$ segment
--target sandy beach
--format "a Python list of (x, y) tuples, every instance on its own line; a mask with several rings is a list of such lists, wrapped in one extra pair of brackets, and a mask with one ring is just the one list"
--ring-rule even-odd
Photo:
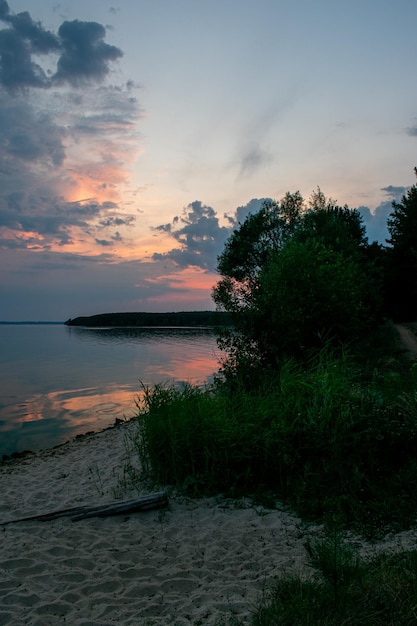
[[(307, 527), (287, 509), (266, 510), (245, 501), (234, 502), (221, 497), (191, 500), (169, 494), (169, 504), (166, 508), (102, 518), (94, 518), (73, 522), (69, 517), (48, 521), (27, 521), (0, 526), (0, 625), (49, 626), (68, 623), (72, 626), (143, 625), (214, 625), (222, 618), (234, 616), (247, 623), (264, 590), (274, 578), (288, 571), (307, 573), (304, 544), (308, 535), (315, 536), (320, 533), (320, 527)], [(137, 497), (140, 493), (129, 484), (127, 467), (137, 462), (128, 445), (128, 433), (133, 424), (124, 425), (77, 440), (55, 449), (38, 453), (0, 467), (1, 510), (0, 523), (20, 518), (83, 505), (94, 505)], [(387, 539), (377, 546), (362, 545), (369, 554), (379, 550), (397, 550), (416, 546), (417, 531), (410, 531)]]

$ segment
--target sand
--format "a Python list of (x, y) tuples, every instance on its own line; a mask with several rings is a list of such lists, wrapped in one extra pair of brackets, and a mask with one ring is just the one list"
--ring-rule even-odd
[[(308, 573), (304, 544), (308, 536), (317, 536), (321, 531), (320, 527), (306, 526), (287, 509), (268, 510), (245, 501), (234, 502), (222, 497), (192, 500), (169, 494), (169, 508), (113, 517), (95, 518), (74, 522), (68, 517), (46, 522), (32, 521), (0, 526), (0, 626), (45, 626), (67, 624), (72, 626), (143, 625), (214, 625), (219, 619), (235, 616), (247, 624), (264, 591), (275, 577), (287, 572)], [(127, 468), (138, 463), (127, 445), (131, 423), (120, 426), (11, 463), (0, 467), (1, 522), (80, 505), (93, 505), (136, 497), (139, 492), (131, 487)], [(382, 549), (397, 550), (416, 545), (417, 531), (410, 531), (394, 537), (389, 537), (377, 546), (361, 545), (368, 552)]]

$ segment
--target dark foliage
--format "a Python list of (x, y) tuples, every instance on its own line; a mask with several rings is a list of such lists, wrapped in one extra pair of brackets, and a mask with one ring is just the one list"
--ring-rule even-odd
[(369, 246), (360, 213), (347, 207), (339, 207), (317, 190), (307, 207), (299, 193), (287, 194), (281, 203), (266, 203), (257, 214), (248, 216), (244, 223), (230, 237), (219, 260), (218, 269), (222, 277), (212, 292), (219, 310), (230, 313), (234, 329), (221, 335), (220, 344), (229, 354), (224, 363), (224, 373), (232, 375), (252, 371), (254, 366), (278, 368), (283, 356), (299, 355), (330, 341), (334, 346), (350, 340), (359, 340), (370, 328), (381, 321), (383, 295), (381, 264), (382, 255)]
[(173, 327), (222, 326), (230, 323), (230, 317), (227, 313), (214, 311), (195, 311), (191, 312), (179, 312), (159, 313), (137, 312), (101, 314), (87, 317), (78, 317), (74, 319), (69, 319), (65, 324), (71, 326), (100, 327), (137, 327), (141, 326), (160, 327), (166, 326)]
[(388, 314), (396, 321), (415, 321), (417, 317), (417, 188), (414, 184), (400, 202), (393, 202), (393, 210), (388, 220), (388, 230), (391, 238), (386, 242), (390, 245), (387, 250), (386, 267), (386, 305)]

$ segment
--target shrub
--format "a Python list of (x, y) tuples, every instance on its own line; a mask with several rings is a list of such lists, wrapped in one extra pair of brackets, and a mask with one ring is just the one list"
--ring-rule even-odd
[(140, 402), (136, 440), (144, 476), (156, 483), (167, 484), (196, 493), (252, 494), (267, 490), (290, 502), (301, 515), (320, 517), (330, 510), (339, 512), (348, 522), (359, 521), (377, 527), (386, 522), (400, 526), (414, 519), (417, 496), (414, 487), (417, 477), (417, 412), (415, 391), (403, 392), (403, 382), (398, 377), (378, 374), (365, 383), (347, 354), (336, 355), (328, 350), (320, 350), (307, 364), (291, 359), (284, 361), (280, 370), (264, 381), (263, 386), (250, 393), (244, 384), (222, 384), (215, 388), (160, 386), (144, 388)]

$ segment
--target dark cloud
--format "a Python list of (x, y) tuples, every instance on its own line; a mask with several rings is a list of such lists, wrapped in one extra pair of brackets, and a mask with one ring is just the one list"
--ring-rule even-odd
[(167, 224), (158, 226), (157, 230), (168, 233), (180, 244), (180, 248), (175, 248), (164, 254), (153, 254), (153, 260), (169, 259), (182, 268), (192, 266), (199, 267), (205, 270), (212, 271), (216, 268), (217, 256), (221, 251), (229, 233), (229, 228), (220, 225), (217, 215), (213, 208), (203, 204), (199, 201), (195, 201), (185, 208), (181, 217), (174, 218), (172, 226)]
[[(135, 223), (136, 217), (122, 209), (117, 202), (107, 200), (99, 201), (94, 197), (74, 202), (67, 202), (62, 194), (65, 189), (71, 190), (73, 176), (76, 184), (79, 176), (86, 178), (86, 174), (82, 170), (83, 166), (88, 168), (89, 164), (80, 164), (78, 176), (75, 162), (69, 169), (64, 161), (65, 150), (62, 142), (63, 132), (50, 120), (36, 120), (32, 111), (26, 110), (25, 105), (21, 108), (22, 115), (16, 124), (6, 123), (12, 121), (13, 115), (0, 116), (0, 226), (16, 231), (17, 238), (26, 230), (44, 237), (43, 245), (48, 246), (53, 243), (54, 238), (59, 245), (72, 242), (70, 234), (75, 226), (83, 235), (94, 236), (95, 232), (106, 230), (110, 238), (114, 231), (119, 232), (121, 228), (129, 228)], [(97, 165), (96, 179), (90, 179), (91, 185), (96, 184), (97, 191), (102, 196), (108, 191), (113, 194), (115, 185), (108, 181), (105, 185), (98, 178), (103, 167), (103, 177), (114, 162), (110, 154), (108, 165), (104, 162)], [(116, 164), (123, 172), (123, 162)], [(28, 248), (32, 243), (27, 239)], [(94, 174), (94, 162), (91, 167)], [(14, 245), (10, 238), (10, 245)]]
[(123, 238), (120, 233), (119, 231), (116, 231), (114, 235), (111, 236), (111, 238), (114, 242), (118, 242), (119, 243), (123, 242)]
[(106, 31), (102, 25), (95, 22), (83, 22), (75, 20), (70, 22), (66, 21), (60, 26), (58, 32), (62, 45), (62, 52), (57, 65), (57, 71), (53, 79), (59, 82), (68, 82), (73, 85), (78, 85), (87, 80), (101, 81), (109, 72), (109, 62), (118, 60), (123, 54), (119, 48), (109, 45), (104, 42)]
[(66, 132), (63, 128), (54, 123), (50, 115), (44, 112), (38, 114), (25, 100), (12, 98), (6, 94), (0, 95), (0, 171), (9, 171), (17, 170), (21, 173), (22, 161), (42, 161), (52, 167), (61, 165), (65, 156), (64, 139)]
[(11, 24), (16, 31), (30, 40), (34, 49), (41, 52), (44, 51), (48, 52), (53, 49), (59, 49), (59, 44), (55, 36), (50, 32), (45, 30), (39, 22), (34, 22), (27, 11), (16, 14), (10, 12), (10, 9), (6, 0), (0, 0), (0, 20)]
[(99, 217), (103, 209), (107, 209), (107, 203), (104, 204), (104, 206), (98, 203), (91, 199), (86, 200), (73, 202), (71, 203), (63, 203), (58, 209), (60, 214), (68, 216), (70, 219), (75, 218), (85, 217), (87, 219), (94, 217)]
[(60, 43), (56, 35), (49, 31), (45, 30), (39, 22), (34, 22), (28, 12), (23, 12), (16, 15), (11, 13), (7, 3), (3, 0), (0, 6), (0, 19), (10, 27), (0, 31), (0, 82), (7, 90), (12, 91), (22, 88), (31, 87), (43, 88), (50, 86), (51, 82), (44, 71), (32, 58), (33, 54), (41, 54), (60, 53)]
[[(111, 62), (116, 61), (124, 55), (119, 48), (105, 43), (106, 29), (98, 22), (86, 22), (77, 20), (62, 22), (57, 34), (43, 28), (42, 24), (33, 20), (28, 12), (12, 14), (6, 1), (0, 0), (0, 20), (7, 24), (7, 28), (0, 30), (0, 85), (11, 93), (30, 88), (50, 88), (57, 84), (68, 84), (72, 86), (78, 86), (91, 82), (101, 82), (109, 74)], [(56, 71), (50, 75), (41, 66), (38, 59), (39, 55), (50, 56), (57, 60)], [(33, 59), (36, 54), (37, 62)]]
[(27, 10), (16, 15), (10, 14), (10, 10), (7, 15), (3, 19), (3, 21), (10, 23), (16, 33), (29, 42), (31, 51), (40, 54), (47, 54), (53, 51), (59, 51), (60, 47), (60, 44), (57, 36), (50, 31), (45, 30), (42, 26), (40, 22), (34, 22)]
[(417, 126), (413, 127), (410, 127), (406, 129), (406, 133), (411, 136), (417, 136)]
[(131, 226), (135, 223), (136, 219), (134, 215), (129, 215), (124, 217), (115, 217), (111, 216), (99, 222), (99, 225), (103, 227), (126, 226)]
[(402, 196), (406, 193), (409, 188), (407, 187), (389, 185), (389, 186), (382, 188), (381, 191), (384, 191), (388, 195), (394, 200), (398, 200), (402, 198)]
[[(77, 228), (85, 236), (93, 237), (97, 244), (104, 246), (112, 246), (116, 243), (121, 243), (123, 239), (119, 231), (111, 232), (116, 226), (130, 226), (134, 221), (134, 216), (126, 216), (121, 218), (113, 216), (106, 217), (109, 210), (113, 212), (118, 207), (113, 203), (100, 203), (93, 201), (68, 203), (59, 198), (45, 198), (31, 197), (23, 192), (19, 194), (11, 194), (0, 207), (0, 226), (8, 230), (9, 234), (8, 238), (3, 238), (0, 245), (4, 248), (50, 249), (53, 244), (61, 246), (71, 244), (73, 240), (73, 229)], [(107, 228), (109, 232), (109, 239), (95, 237), (94, 233), (102, 231)]]
[[(162, 232), (171, 233), (171, 231), (172, 227), (170, 223), (166, 223), (168, 224), (163, 224), (156, 227), (153, 229)], [(175, 218), (173, 219), (177, 219), (179, 218)]]
[[(20, 247), (33, 248), (34, 246), (48, 250), (53, 242), (61, 246), (71, 243), (72, 239), (70, 233), (71, 227), (76, 226), (85, 231), (89, 230), (89, 223), (79, 215), (75, 214), (65, 206), (59, 206), (57, 201), (50, 200), (47, 204), (46, 209), (38, 199), (27, 197), (23, 194), (18, 200), (18, 210), (0, 209), (0, 226), (7, 228), (9, 232), (9, 238), (3, 241), (3, 247), (15, 247), (18, 241)], [(12, 198), (11, 204), (16, 206), (16, 198)]]
[[(158, 287), (147, 281), (161, 272), (159, 263), (121, 263), (117, 250), (132, 245), (124, 239), (126, 230), (134, 224), (136, 215), (122, 203), (122, 187), (128, 180), (130, 166), (137, 153), (137, 121), (141, 115), (141, 108), (135, 96), (137, 87), (130, 81), (123, 85), (109, 85), (106, 80), (113, 62), (122, 57), (122, 51), (105, 43), (105, 27), (94, 22), (64, 22), (57, 32), (48, 31), (27, 12), (14, 14), (5, 0), (0, 0), (0, 179), (0, 252), (1, 280), (0, 318), (21, 319), (22, 311), (34, 318), (60, 319), (121, 307), (125, 310), (134, 310), (152, 294), (159, 295)], [(93, 311), (86, 310), (86, 301), (92, 302)], [(109, 294), (108, 283), (114, 283)], [(135, 286), (143, 282), (143, 289)]]
[[(76, 20), (63, 22), (57, 33), (47, 30), (27, 12), (13, 13), (5, 0), (0, 0), (0, 19), (5, 26), (0, 32), (0, 219), (6, 234), (2, 233), (2, 245), (9, 248), (22, 247), (48, 250), (53, 245), (68, 245), (79, 239), (105, 241), (114, 246), (123, 240), (120, 230), (133, 224), (135, 217), (122, 210), (112, 198), (118, 199), (118, 185), (125, 180), (128, 162), (132, 154), (132, 138), (137, 137), (135, 125), (140, 114), (140, 107), (134, 95), (135, 86), (130, 81), (124, 86), (100, 85), (109, 73), (111, 63), (122, 57), (122, 51), (105, 42), (106, 30), (101, 24)], [(74, 203), (66, 201), (66, 197), (83, 197), (83, 193), (92, 197)], [(83, 86), (82, 92), (68, 91), (75, 86)]]
[(205, 205), (198, 201), (193, 202), (184, 209), (182, 216), (175, 216), (171, 223), (159, 225), (154, 229), (169, 235), (178, 242), (179, 246), (163, 254), (155, 253), (152, 258), (156, 260), (170, 260), (181, 268), (192, 267), (198, 267), (206, 271), (215, 271), (217, 266), (217, 257), (223, 250), (226, 240), (237, 226), (243, 221), (249, 213), (256, 213), (264, 203), (265, 199), (253, 199), (246, 205), (237, 208), (233, 216), (224, 215), (227, 226), (220, 225), (219, 219), (215, 210), (211, 207)]
[(20, 89), (31, 87), (43, 88), (49, 86), (50, 82), (42, 68), (36, 63), (32, 61), (30, 47), (26, 40), (15, 31), (11, 29), (4, 29), (0, 31), (0, 84), (10, 92)]

